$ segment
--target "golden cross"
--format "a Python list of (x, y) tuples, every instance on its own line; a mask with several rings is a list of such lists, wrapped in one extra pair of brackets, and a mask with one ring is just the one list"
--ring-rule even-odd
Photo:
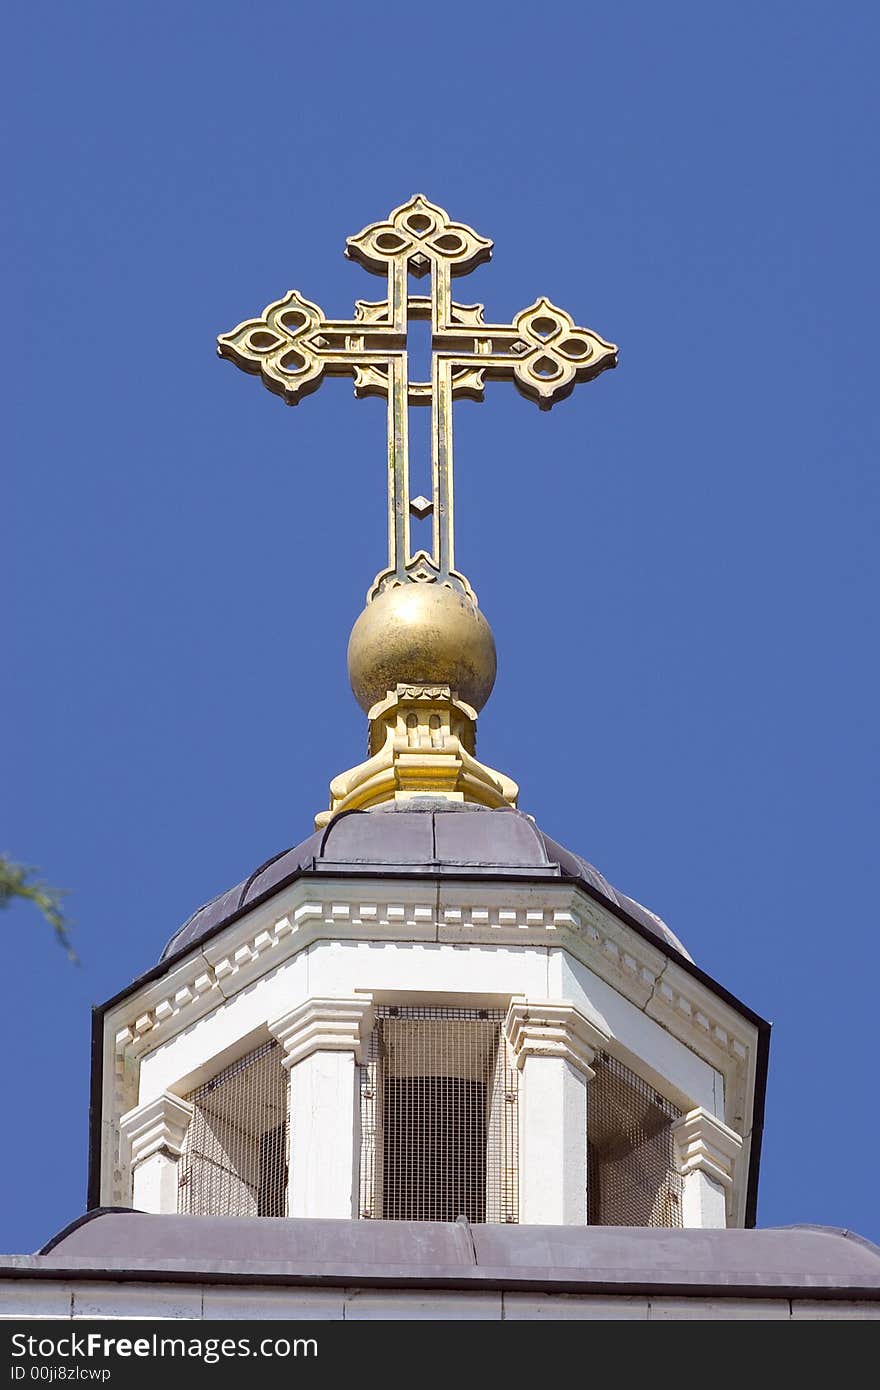
[[(570, 393), (577, 381), (588, 380), (616, 364), (617, 348), (590, 330), (576, 326), (569, 314), (542, 297), (504, 325), (484, 323), (482, 305), (462, 305), (452, 300), (451, 281), (491, 257), (492, 243), (467, 226), (450, 220), (446, 211), (418, 195), (392, 211), (387, 221), (373, 224), (347, 240), (346, 254), (372, 273), (387, 275), (387, 299), (378, 302), (356, 301), (354, 320), (327, 319), (321, 309), (294, 290), (266, 307), (261, 318), (249, 319), (218, 339), (218, 352), (249, 373), (260, 374), (266, 387), (292, 405), (318, 386), (324, 375), (353, 374), (356, 396), (377, 395), (387, 398), (389, 565), (377, 575), (367, 595), (368, 603), (388, 587), (411, 582), (437, 582), (475, 598), (466, 578), (454, 568), (452, 405), (455, 396), (482, 399), (485, 379), (512, 378), (519, 390), (545, 410)], [(410, 497), (407, 405), (431, 406), (432, 500)], [(432, 373), (430, 382), (408, 379), (407, 326), (410, 319), (431, 320)], [(410, 515), (433, 517), (432, 552), (410, 550)], [(431, 272), (430, 296), (408, 294), (408, 275), (423, 276)]]

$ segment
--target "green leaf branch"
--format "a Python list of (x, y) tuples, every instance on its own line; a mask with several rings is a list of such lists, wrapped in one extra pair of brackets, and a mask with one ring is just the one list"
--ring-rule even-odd
[(79, 963), (71, 943), (68, 921), (62, 909), (62, 901), (66, 892), (53, 887), (40, 880), (37, 869), (17, 863), (4, 854), (0, 854), (0, 909), (8, 907), (15, 900), (30, 901), (40, 912), (53, 931), (56, 939), (72, 963)]

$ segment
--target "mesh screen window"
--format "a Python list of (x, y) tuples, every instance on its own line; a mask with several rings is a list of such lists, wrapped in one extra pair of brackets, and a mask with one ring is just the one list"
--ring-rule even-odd
[(214, 1078), (186, 1097), (195, 1107), (181, 1162), (178, 1211), (189, 1214), (281, 1217), (287, 1214), (287, 1077), (282, 1065), (282, 1048), (272, 1039), (218, 1073)]
[(681, 1180), (676, 1167), (672, 1127), (682, 1113), (627, 1067), (607, 1054), (600, 1054), (595, 1064), (595, 1077), (588, 1085), (588, 1224), (664, 1227), (681, 1227)]
[(361, 1216), (398, 1220), (454, 1221), (461, 1214), (473, 1222), (515, 1222), (518, 1218), (518, 1075), (511, 1065), (502, 1030), (503, 1014), (495, 1011), (380, 1007), (366, 1065), (361, 1068)]

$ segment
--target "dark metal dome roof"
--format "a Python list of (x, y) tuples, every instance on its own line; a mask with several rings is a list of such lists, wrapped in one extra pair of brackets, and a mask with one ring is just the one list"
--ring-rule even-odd
[(520, 878), (530, 881), (553, 879), (577, 882), (614, 912), (690, 960), (684, 946), (659, 917), (612, 886), (595, 867), (546, 836), (529, 816), (511, 808), (491, 810), (471, 804), (424, 796), (401, 803), (387, 803), (365, 811), (348, 811), (337, 816), (327, 827), (261, 865), (248, 878), (199, 908), (170, 939), (162, 954), (162, 962), (191, 947), (301, 875), (319, 873), (369, 876), (475, 878)]

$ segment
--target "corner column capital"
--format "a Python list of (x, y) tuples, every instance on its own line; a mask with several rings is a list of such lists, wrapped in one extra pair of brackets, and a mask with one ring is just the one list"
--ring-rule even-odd
[(362, 1062), (365, 1047), (375, 1019), (375, 1011), (371, 995), (340, 997), (316, 997), (308, 999), (291, 1011), (269, 1025), (269, 1030), (284, 1049), (283, 1067), (289, 1069), (318, 1051), (352, 1051), (357, 1062)]
[(193, 1114), (193, 1105), (166, 1091), (151, 1101), (127, 1112), (120, 1118), (120, 1131), (130, 1148), (132, 1169), (157, 1153), (163, 1153), (175, 1159), (180, 1157), (185, 1139)]
[(609, 1035), (594, 1024), (569, 1001), (513, 1001), (505, 1018), (505, 1033), (514, 1054), (517, 1067), (521, 1070), (528, 1057), (560, 1058), (570, 1063), (590, 1081), (594, 1076), (593, 1065), (596, 1056), (609, 1042)]
[(700, 1171), (727, 1190), (732, 1186), (737, 1161), (742, 1151), (743, 1141), (737, 1133), (703, 1107), (697, 1107), (686, 1114), (673, 1127), (672, 1131), (676, 1146), (679, 1170), (683, 1177)]

